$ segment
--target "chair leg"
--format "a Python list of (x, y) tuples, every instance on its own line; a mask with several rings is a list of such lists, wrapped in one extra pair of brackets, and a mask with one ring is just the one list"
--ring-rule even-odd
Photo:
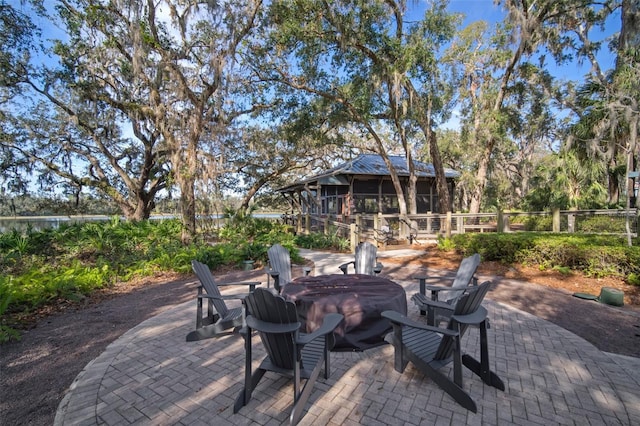
[[(197, 297), (197, 304), (196, 325), (196, 329), (200, 328), (202, 327), (202, 323), (203, 307), (202, 297)], [(202, 296), (202, 287), (198, 287), (198, 296)]]
[(215, 312), (213, 302), (210, 298), (208, 301), (207, 312), (207, 317), (210, 322), (211, 320), (211, 323), (215, 322), (217, 320), (216, 318), (217, 312)]
[[(426, 277), (420, 277), (418, 278), (419, 282), (419, 290), (420, 294), (425, 295), (426, 295)], [(422, 310), (420, 310), (420, 315), (422, 316), (426, 315), (426, 311)]]
[(407, 355), (409, 359), (423, 374), (431, 379), (443, 390), (448, 394), (459, 404), (465, 408), (475, 413), (477, 412), (477, 406), (471, 397), (457, 384), (424, 361), (411, 353), (412, 352), (407, 351)]
[(465, 366), (475, 374), (480, 377), (483, 382), (491, 386), (503, 391), (505, 390), (505, 386), (502, 380), (495, 373), (490, 370), (488, 349), (487, 326), (487, 322), (486, 320), (479, 324), (480, 332), (481, 358), (480, 363), (470, 355), (466, 354), (462, 357), (462, 361)]
[(252, 362), (251, 339), (251, 329), (245, 327), (241, 332), (245, 341), (245, 383), (243, 388), (238, 395), (234, 404), (234, 413), (237, 413), (241, 408), (247, 404), (251, 398), (252, 392), (266, 372), (264, 368), (258, 368), (252, 375)]
[(333, 346), (331, 343), (332, 338), (334, 333), (330, 333), (325, 336), (325, 342), (323, 350), (323, 355), (325, 359), (324, 372), (324, 379), (328, 379), (330, 375), (330, 350)]
[(393, 331), (385, 336), (385, 340), (394, 347), (394, 368), (398, 373), (403, 373), (405, 369), (408, 362), (404, 355), (405, 351), (405, 346), (403, 342), (402, 326), (393, 322), (391, 323)]
[[(290, 415), (290, 424), (295, 425), (298, 423), (302, 416), (304, 409), (314, 387), (314, 385), (318, 377), (323, 363), (319, 361), (306, 381), (299, 394), (294, 395), (294, 403), (292, 411)], [(298, 377), (294, 378), (294, 382), (299, 382), (300, 379), (299, 374), (299, 370), (296, 370)]]

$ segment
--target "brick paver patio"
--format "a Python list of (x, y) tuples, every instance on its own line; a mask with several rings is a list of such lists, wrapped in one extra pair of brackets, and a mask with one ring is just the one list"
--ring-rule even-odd
[[(332, 376), (327, 380), (319, 378), (301, 423), (317, 425), (475, 424), (498, 425), (607, 424), (640, 425), (640, 359), (604, 353), (583, 339), (551, 323), (488, 299), (485, 303), (490, 315), (489, 345), (491, 366), (507, 385), (504, 392), (485, 385), (465, 368), (463, 385), (478, 405), (478, 414), (466, 411), (410, 364), (403, 375), (393, 370), (393, 348), (387, 345), (363, 352), (332, 352)], [(195, 303), (180, 304), (138, 325), (113, 343), (78, 376), (59, 407), (55, 424), (62, 425), (176, 424), (180, 425), (241, 424), (278, 424), (286, 422), (293, 396), (291, 381), (268, 372), (254, 393), (251, 402), (237, 414), (233, 414), (233, 403), (242, 386), (244, 357), (243, 340), (236, 334), (199, 342), (186, 343), (184, 338), (194, 325)], [(478, 330), (470, 329), (463, 340), (463, 350), (478, 355)], [(418, 289), (415, 282), (401, 282), (409, 296)], [(256, 344), (255, 364), (265, 355)], [(315, 259), (317, 274), (322, 274), (321, 259)], [(409, 313), (417, 317), (417, 309), (409, 302)], [(336, 259), (328, 259), (326, 265), (337, 265)]]

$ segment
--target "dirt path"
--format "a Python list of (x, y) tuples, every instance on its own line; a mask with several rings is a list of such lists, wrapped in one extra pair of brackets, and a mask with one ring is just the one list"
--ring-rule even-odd
[[(102, 353), (109, 344), (134, 326), (176, 304), (192, 300), (196, 290), (195, 277), (190, 277), (169, 282), (150, 283), (127, 288), (118, 294), (46, 317), (38, 322), (36, 327), (24, 333), (21, 341), (0, 346), (0, 425), (52, 425), (58, 405), (72, 382), (85, 365)], [(523, 283), (497, 277), (488, 298), (509, 304), (555, 323), (583, 337), (605, 351), (640, 357), (640, 316), (636, 310), (614, 308), (575, 298), (565, 291), (542, 286)], [(236, 272), (217, 278), (221, 281), (255, 280), (266, 281), (263, 271)], [(389, 265), (384, 272), (393, 277), (407, 279), (415, 269), (408, 265)]]

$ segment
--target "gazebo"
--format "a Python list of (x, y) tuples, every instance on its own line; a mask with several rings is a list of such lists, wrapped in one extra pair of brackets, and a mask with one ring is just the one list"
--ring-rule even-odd
[[(352, 160), (341, 164), (335, 167), (299, 181), (277, 190), (289, 199), (293, 207), (298, 207), (300, 213), (324, 216), (347, 217), (358, 214), (390, 214), (399, 213), (398, 199), (388, 169), (381, 156), (376, 154), (362, 154)], [(439, 206), (435, 183), (435, 172), (432, 164), (414, 161), (418, 181), (416, 186), (417, 214), (437, 211)], [(389, 156), (390, 160), (400, 179), (402, 185), (406, 192), (409, 174), (406, 157), (400, 156)], [(444, 169), (450, 194), (454, 193), (455, 179), (460, 176), (456, 170)]]

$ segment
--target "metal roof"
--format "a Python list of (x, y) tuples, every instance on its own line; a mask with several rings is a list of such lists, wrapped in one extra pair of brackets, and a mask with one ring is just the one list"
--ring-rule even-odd
[[(382, 157), (377, 154), (362, 154), (350, 161), (349, 161), (323, 172), (316, 176), (346, 174), (369, 175), (379, 175), (384, 176), (390, 174), (388, 169)], [(388, 156), (391, 162), (398, 175), (405, 176), (409, 175), (406, 158), (402, 156)], [(435, 171), (433, 165), (413, 160), (418, 177), (435, 177)], [(459, 173), (451, 169), (445, 169), (445, 177), (450, 178), (454, 178), (459, 177)]]
[[(322, 184), (327, 184), (330, 177), (338, 177), (342, 175), (363, 175), (386, 176), (390, 174), (388, 169), (382, 157), (377, 154), (362, 154), (352, 160), (348, 161), (337, 166), (302, 180), (301, 180), (278, 190), (282, 191), (316, 181), (321, 181)], [(409, 176), (406, 158), (402, 156), (388, 156), (398, 176)], [(432, 164), (425, 163), (413, 160), (416, 170), (417, 177), (435, 177), (435, 170)], [(459, 172), (451, 169), (445, 168), (445, 178), (456, 178), (460, 176)], [(333, 182), (330, 184), (345, 184), (341, 183)]]

